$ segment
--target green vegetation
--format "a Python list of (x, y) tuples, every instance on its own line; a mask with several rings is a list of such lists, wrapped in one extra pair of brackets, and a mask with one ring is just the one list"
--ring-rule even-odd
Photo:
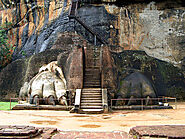
[(4, 25), (0, 26), (0, 69), (4, 67), (12, 61), (12, 55), (15, 48), (16, 47), (11, 46), (10, 44), (10, 40), (8, 40), (8, 35), (7, 37), (6, 28), (12, 23), (7, 23)]
[[(0, 110), (10, 110), (10, 102), (0, 102)], [(13, 107), (17, 104), (19, 103), (15, 102), (11, 102), (11, 109)]]

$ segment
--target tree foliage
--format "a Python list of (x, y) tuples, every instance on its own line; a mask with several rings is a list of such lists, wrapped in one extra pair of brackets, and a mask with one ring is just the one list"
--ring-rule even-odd
[(7, 24), (4, 26), (0, 26), (0, 69), (1, 69), (11, 62), (12, 60), (12, 55), (15, 47), (14, 47), (8, 43), (8, 39), (6, 31), (4, 28), (6, 28)]

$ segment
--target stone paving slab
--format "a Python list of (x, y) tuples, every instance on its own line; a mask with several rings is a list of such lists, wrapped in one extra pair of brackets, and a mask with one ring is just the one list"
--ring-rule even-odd
[(157, 126), (137, 126), (131, 129), (129, 133), (132, 135), (134, 135), (140, 138), (145, 136), (146, 138), (146, 136), (160, 138), (158, 137), (166, 138), (185, 139), (185, 125), (159, 125)]
[(5, 139), (3, 138), (10, 139), (21, 139), (37, 137), (45, 139), (48, 139), (52, 137), (53, 133), (57, 133), (57, 129), (55, 128), (39, 128), (31, 126), (24, 126), (9, 125), (5, 126), (0, 126), (0, 139)]
[(6, 125), (8, 126), (0, 126), (0, 138), (19, 139), (36, 137), (37, 138), (48, 139), (52, 138), (53, 139), (134, 139), (153, 139), (157, 138), (180, 139), (185, 139), (185, 125), (167, 125), (147, 126), (138, 126), (134, 127), (130, 130), (129, 134), (125, 132), (121, 131), (105, 132), (98, 132), (78, 131), (58, 131), (57, 128), (50, 128), (46, 127), (40, 128), (42, 127), (24, 126), (10, 126)]
[(78, 131), (60, 131), (60, 132), (52, 137), (52, 139), (130, 139), (128, 133), (119, 131), (113, 132), (90, 132), (80, 131), (82, 132)]

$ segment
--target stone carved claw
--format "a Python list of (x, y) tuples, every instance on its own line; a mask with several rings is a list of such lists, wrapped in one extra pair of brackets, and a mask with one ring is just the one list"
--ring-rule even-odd
[(62, 105), (67, 105), (67, 100), (66, 95), (67, 97), (66, 90), (66, 81), (64, 77), (63, 73), (61, 69), (57, 64), (57, 61), (53, 61), (47, 65), (43, 65), (40, 69), (38, 74), (34, 77), (33, 77), (29, 83), (26, 83), (26, 81), (23, 87), (22, 87), (20, 91), (20, 96), (26, 96), (26, 95), (30, 97), (30, 103), (38, 105), (39, 103), (43, 103), (49, 105), (56, 105), (56, 103), (58, 103)]

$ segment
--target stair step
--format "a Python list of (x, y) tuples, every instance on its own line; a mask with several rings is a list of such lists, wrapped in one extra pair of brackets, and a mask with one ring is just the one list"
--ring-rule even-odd
[(100, 80), (84, 80), (84, 83), (91, 84), (96, 83), (94, 84), (100, 83)]
[(90, 84), (92, 85), (88, 84), (90, 85), (84, 85), (85, 88), (94, 88), (101, 87), (101, 85), (96, 85)]
[(101, 69), (97, 68), (86, 68), (85, 71), (99, 71)]
[(83, 86), (83, 88), (91, 88), (89, 87), (93, 88), (102, 87), (100, 86), (91, 86), (87, 85), (89, 86)]
[(96, 75), (99, 76), (100, 74), (100, 72), (96, 72), (95, 71), (91, 72), (85, 72), (85, 75), (94, 75), (92, 76)]
[(82, 106), (79, 108), (84, 109), (102, 109), (102, 106)]
[(102, 87), (99, 85), (85, 85), (82, 87), (87, 88), (93, 88)]
[(84, 81), (93, 80), (100, 80), (100, 77), (90, 76), (86, 76), (85, 78), (84, 76)]
[(90, 74), (95, 75), (99, 75), (100, 73), (101, 72), (95, 70), (93, 71), (85, 71), (85, 76), (86, 74), (89, 75)]
[(81, 100), (81, 103), (102, 103), (102, 100), (88, 100), (84, 99), (86, 100)]
[(81, 102), (81, 106), (102, 106), (102, 103), (87, 103), (83, 102), (82, 104)]
[(86, 83), (90, 82), (94, 83), (99, 82), (100, 84), (100, 79), (90, 78), (85, 78), (84, 81), (84, 83), (88, 82)]
[(101, 92), (82, 92), (82, 95), (87, 95), (85, 94), (89, 95), (87, 94), (91, 95), (93, 94), (96, 95), (101, 95), (103, 93)]
[(101, 78), (100, 74), (92, 73), (85, 73), (84, 75), (84, 79), (88, 79), (99, 80), (101, 79), (100, 76)]
[(100, 70), (98, 69), (94, 70), (85, 70), (85, 73), (100, 73)]
[[(101, 93), (103, 91), (99, 90), (87, 90), (83, 89), (82, 91), (82, 95), (84, 93)], [(92, 87), (92, 89), (93, 89), (93, 88)]]
[(88, 79), (95, 80), (100, 80), (100, 75), (87, 74), (83, 75), (85, 76), (84, 79), (85, 80), (90, 80)]
[(79, 113), (84, 114), (98, 114), (103, 113), (103, 109), (81, 109)]
[(91, 99), (96, 98), (102, 98), (102, 95), (82, 95), (82, 98), (93, 98)]
[(100, 80), (100, 74), (95, 74), (89, 73), (85, 73), (84, 75), (84, 79), (89, 79), (87, 78), (94, 79)]
[(82, 95), (94, 95), (99, 94), (97, 95), (102, 95), (102, 93), (100, 92), (82, 92)]
[(87, 47), (86, 51), (96, 51), (94, 52), (98, 51), (97, 52), (101, 50), (98, 48)]
[(84, 100), (93, 100), (91, 101), (96, 100), (101, 100), (103, 99), (99, 97), (97, 98), (81, 98), (82, 102)]
[(87, 92), (89, 93), (82, 93), (82, 95), (102, 95), (101, 92), (97, 93), (92, 92), (94, 93)]
[(89, 83), (85, 82), (84, 85), (85, 86), (90, 86), (88, 85), (92, 86), (91, 85), (95, 86), (99, 85), (100, 86), (101, 85), (99, 81), (99, 83), (97, 82), (91, 83), (93, 82)]
[(89, 88), (84, 89), (86, 88), (82, 89), (82, 92), (101, 92), (103, 90), (99, 89), (93, 88), (89, 89)]
[(89, 58), (88, 61), (92, 61), (99, 60), (101, 59), (97, 57), (92, 57), (94, 58)]
[(82, 90), (89, 91), (90, 90), (94, 91), (103, 90), (100, 88), (87, 88)]
[(97, 96), (98, 97), (103, 95), (100, 93), (97, 95), (93, 93), (83, 94), (82, 92), (82, 96)]
[(86, 66), (86, 68), (100, 68), (100, 66)]

